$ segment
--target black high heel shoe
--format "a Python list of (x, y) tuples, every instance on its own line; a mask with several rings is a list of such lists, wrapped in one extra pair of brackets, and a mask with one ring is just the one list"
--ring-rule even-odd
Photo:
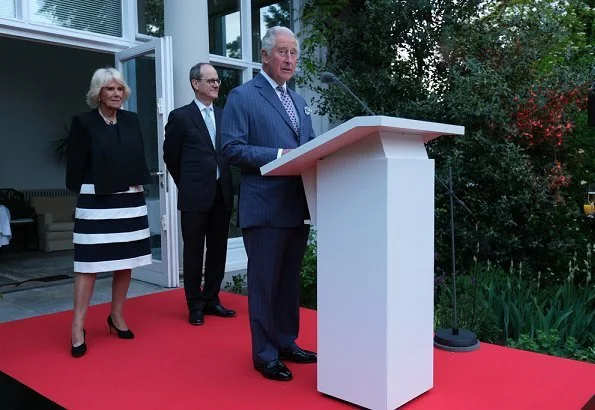
[[(71, 344), (71, 355), (76, 358), (78, 358), (82, 356), (86, 353), (87, 349), (85, 339), (82, 344), (76, 347)], [(84, 340), (86, 337), (86, 332), (83, 328), (83, 330)]]
[(114, 334), (114, 330), (117, 335), (117, 336), (122, 339), (134, 339), (134, 336), (135, 337), (133, 332), (129, 330), (121, 330), (115, 327), (110, 314), (107, 319), (108, 327), (109, 325), (110, 334)]

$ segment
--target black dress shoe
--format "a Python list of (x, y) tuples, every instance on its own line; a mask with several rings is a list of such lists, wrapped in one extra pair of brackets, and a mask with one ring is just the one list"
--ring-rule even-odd
[(86, 352), (87, 350), (87, 346), (85, 341), (86, 337), (86, 332), (83, 328), (83, 342), (81, 345), (75, 346), (71, 345), (71, 355), (76, 358), (82, 357)]
[(109, 328), (110, 334), (117, 334), (118, 337), (122, 339), (134, 339), (134, 334), (130, 329), (126, 330), (121, 330), (117, 328), (114, 324), (112, 319), (111, 314), (110, 314), (107, 319), (108, 326)]
[(296, 363), (300, 363), (304, 364), (309, 363), (317, 363), (317, 354), (314, 352), (302, 349), (299, 346), (294, 348), (282, 349), (279, 352), (279, 358), (283, 360), (288, 360)]
[(204, 315), (202, 311), (191, 311), (189, 314), (189, 323), (193, 325), (203, 325), (204, 323)]
[(293, 379), (292, 374), (290, 370), (279, 360), (275, 360), (264, 364), (254, 364), (254, 368), (260, 372), (265, 378), (278, 381), (289, 381)]
[(209, 305), (205, 306), (204, 311), (205, 314), (213, 315), (221, 317), (232, 317), (236, 316), (236, 311), (229, 309), (224, 308), (221, 304), (216, 304), (218, 305)]

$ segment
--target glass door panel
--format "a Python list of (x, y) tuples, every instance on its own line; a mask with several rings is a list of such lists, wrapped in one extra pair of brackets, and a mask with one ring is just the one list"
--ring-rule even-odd
[(168, 190), (171, 182), (165, 172), (162, 149), (164, 136), (164, 123), (173, 104), (173, 84), (165, 84), (172, 81), (171, 70), (171, 38), (165, 37), (117, 53), (117, 66), (132, 90), (124, 108), (137, 113), (139, 120), (144, 142), (145, 158), (150, 171), (151, 179), (144, 187), (147, 206), (153, 263), (146, 267), (133, 270), (133, 278), (173, 288), (179, 285), (177, 209), (175, 190)]
[(122, 62), (122, 72), (131, 90), (126, 109), (137, 112), (144, 141), (145, 158), (151, 174), (150, 184), (144, 186), (148, 212), (149, 226), (151, 234), (151, 245), (153, 260), (162, 261), (161, 245), (160, 200), (159, 185), (160, 181), (159, 168), (158, 146), (156, 142), (158, 138), (157, 119), (157, 99), (155, 91), (156, 76), (155, 69), (155, 57), (154, 52), (150, 51), (132, 59)]

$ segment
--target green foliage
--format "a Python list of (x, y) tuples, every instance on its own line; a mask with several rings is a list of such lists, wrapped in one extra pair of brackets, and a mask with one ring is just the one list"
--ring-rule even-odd
[[(523, 261), (529, 271), (551, 271), (557, 274), (548, 281), (562, 283), (567, 264), (574, 258), (585, 259), (588, 244), (595, 242), (595, 231), (582, 214), (584, 191), (589, 184), (595, 185), (595, 134), (587, 126), (583, 105), (595, 51), (593, 36), (593, 7), (579, 1), (553, 3), (524, 0), (512, 2), (439, 2), (387, 0), (353, 1), (310, 1), (304, 9), (304, 21), (310, 30), (303, 40), (301, 80), (319, 91), (318, 111), (340, 121), (365, 113), (338, 87), (317, 86), (314, 81), (319, 71), (328, 70), (338, 74), (376, 113), (425, 120), (465, 125), (465, 137), (442, 137), (428, 145), (429, 156), (435, 160), (437, 177), (446, 180), (448, 165), (453, 167), (455, 192), (474, 214), (469, 216), (460, 206), (456, 208), (457, 263), (463, 270), (471, 268), (476, 246), (480, 245), (480, 257), (505, 268), (510, 260)], [(436, 247), (440, 270), (450, 266), (448, 204), (442, 188), (437, 184), (436, 211)], [(561, 123), (570, 127), (561, 139), (549, 138), (540, 146), (521, 144), (523, 130), (518, 125), (522, 110), (529, 106), (535, 110), (535, 133), (541, 129), (556, 130)], [(577, 97), (566, 104), (550, 104), (544, 98), (557, 94)]]
[[(482, 293), (477, 287), (477, 281), (473, 280), (470, 276), (459, 276), (457, 282), (457, 323), (459, 328), (469, 329), (473, 330), (481, 341), (492, 343), (497, 343), (501, 342), (501, 328), (498, 323), (498, 319), (495, 313), (490, 310), (490, 305), (484, 300), (480, 298)], [(439, 286), (436, 295), (434, 318), (436, 328), (452, 328), (454, 324), (452, 300), (452, 280), (449, 279)]]
[[(482, 264), (478, 263), (470, 274), (457, 276), (457, 291), (459, 327), (467, 328), (475, 332), (480, 340), (501, 344), (513, 341), (523, 344), (530, 338), (544, 353), (546, 342), (552, 345), (551, 334), (554, 328), (556, 337), (555, 349), (572, 346), (577, 355), (587, 357), (595, 339), (595, 288), (589, 280), (581, 284), (576, 284), (573, 276), (576, 266), (570, 266), (567, 280), (561, 285), (544, 285), (545, 281), (540, 272), (535, 276), (525, 270), (522, 264), (513, 265), (506, 271), (489, 263)], [(435, 313), (436, 327), (452, 327), (452, 281), (448, 278), (437, 286)]]
[(245, 294), (247, 283), (246, 278), (247, 274), (237, 274), (232, 276), (232, 282), (226, 282), (224, 289), (232, 293), (239, 294)]
[(316, 309), (317, 283), (317, 250), (316, 231), (312, 228), (309, 235), (308, 243), (302, 264), (300, 275), (300, 304), (305, 307)]
[(527, 334), (521, 334), (517, 340), (508, 339), (508, 346), (519, 349), (561, 357), (595, 363), (595, 346), (588, 346), (585, 348), (581, 348), (572, 336), (564, 340), (560, 337), (557, 329), (551, 329), (548, 331), (537, 330), (536, 335), (533, 337)]
[(511, 273), (506, 276), (501, 274), (493, 275), (485, 285), (486, 297), (498, 318), (503, 330), (505, 339), (511, 338), (516, 339), (524, 333), (534, 337), (537, 330), (548, 331), (552, 329), (557, 329), (561, 339), (573, 336), (582, 346), (593, 342), (595, 334), (595, 288), (589, 287), (588, 283), (584, 286), (578, 286), (573, 283), (566, 283), (556, 288), (551, 286), (550, 291), (540, 292), (535, 283), (521, 279), (522, 273), (520, 268), (515, 269), (511, 266)]

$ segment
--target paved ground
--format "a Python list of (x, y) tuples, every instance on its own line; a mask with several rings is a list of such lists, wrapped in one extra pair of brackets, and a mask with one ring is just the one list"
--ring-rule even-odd
[[(72, 272), (72, 255), (66, 252), (60, 254), (56, 253), (49, 259), (44, 259), (34, 252), (21, 254), (19, 258), (10, 254), (0, 254), (0, 323), (72, 309), (73, 301), (73, 288), (74, 276)], [(111, 282), (112, 276), (109, 272), (98, 275), (92, 299), (91, 305), (99, 304), (111, 301)], [(127, 297), (139, 296), (159, 292), (170, 289), (132, 279)], [(245, 273), (241, 271), (227, 273), (223, 281), (223, 286), (234, 281), (232, 276)], [(50, 277), (50, 281), (46, 282), (38, 281), (38, 279)], [(23, 283), (18, 286), (14, 283)]]
[[(2, 294), (0, 301), (0, 323), (72, 309), (73, 301), (73, 281), (69, 280), (64, 283), (41, 286), (35, 286)], [(111, 275), (97, 278), (91, 304), (94, 305), (111, 301)], [(168, 289), (136, 280), (132, 280), (128, 295), (130, 297), (143, 295), (162, 291)]]

